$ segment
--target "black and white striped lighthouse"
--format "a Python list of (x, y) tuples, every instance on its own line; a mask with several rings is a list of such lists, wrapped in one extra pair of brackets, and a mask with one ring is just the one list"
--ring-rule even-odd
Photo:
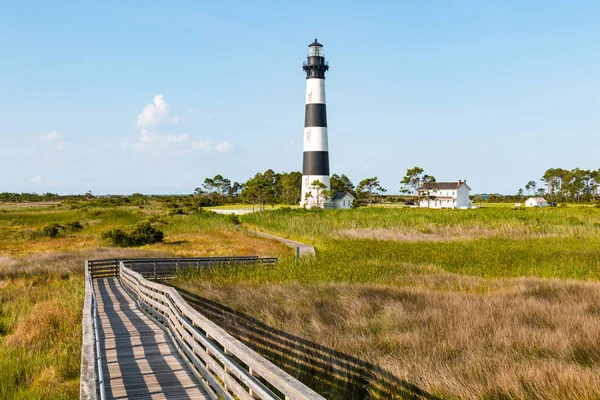
[(307, 75), (305, 107), (305, 121), (303, 147), (303, 170), (301, 206), (312, 207), (326, 207), (326, 202), (321, 189), (313, 188), (312, 183), (317, 180), (323, 183), (329, 190), (330, 186), (330, 179), (328, 145), (326, 109), (325, 88), (325, 72), (330, 68), (325, 60), (323, 52), (323, 46), (316, 40), (309, 45), (307, 61), (303, 63), (303, 69)]

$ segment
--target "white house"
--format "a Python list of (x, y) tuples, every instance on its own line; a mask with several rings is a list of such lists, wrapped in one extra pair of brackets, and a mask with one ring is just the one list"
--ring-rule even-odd
[(355, 199), (353, 195), (348, 192), (336, 192), (334, 196), (331, 199), (332, 204), (332, 208), (337, 209), (349, 209)]
[(543, 207), (547, 206), (547, 203), (545, 199), (541, 197), (529, 197), (531, 198), (527, 199), (525, 203), (526, 207)]
[(459, 180), (454, 182), (436, 182), (431, 184), (426, 187), (420, 189), (421, 200), (419, 206), (423, 208), (471, 208), (471, 203), (469, 199), (470, 187), (466, 184), (466, 180)]

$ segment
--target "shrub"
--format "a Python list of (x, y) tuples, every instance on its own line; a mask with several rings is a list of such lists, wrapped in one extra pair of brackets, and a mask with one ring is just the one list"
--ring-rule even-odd
[(241, 225), (241, 222), (238, 215), (234, 214), (229, 214), (228, 217), (229, 222), (230, 222), (235, 225)]
[(44, 236), (52, 238), (55, 238), (59, 236), (62, 230), (63, 232), (64, 228), (61, 224), (54, 223), (43, 227), (42, 231)]
[(146, 244), (150, 244), (160, 242), (164, 239), (164, 232), (154, 227), (150, 221), (144, 221), (128, 229), (115, 229), (104, 232), (101, 235), (102, 240), (113, 246), (124, 247), (140, 246)]
[(169, 212), (169, 215), (182, 215), (184, 214), (184, 210), (180, 208), (171, 208)]
[(74, 221), (74, 222), (67, 223), (64, 228), (67, 231), (72, 232), (79, 231), (83, 229), (83, 225), (78, 221)]

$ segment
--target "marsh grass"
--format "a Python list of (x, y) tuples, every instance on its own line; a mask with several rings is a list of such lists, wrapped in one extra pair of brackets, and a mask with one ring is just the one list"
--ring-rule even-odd
[[(133, 206), (107, 207), (78, 206), (74, 208), (65, 204), (53, 204), (44, 206), (23, 204), (18, 206), (0, 207), (0, 399), (71, 399), (78, 398), (81, 336), (81, 314), (84, 296), (84, 263), (85, 259), (186, 255), (200, 256), (215, 255), (251, 255), (288, 256), (292, 251), (281, 244), (254, 236), (229, 220), (226, 216), (198, 212), (170, 216), (163, 204), (149, 204), (142, 209)], [(140, 247), (136, 249), (117, 249), (103, 246), (100, 239), (101, 233), (107, 230), (129, 226), (146, 219), (154, 219), (166, 234), (164, 242)], [(54, 224), (65, 226), (76, 221), (82, 224), (82, 229), (62, 232), (53, 238), (32, 234)]]
[[(43, 252), (63, 252), (102, 247), (101, 236), (103, 232), (130, 227), (143, 220), (152, 219), (159, 221), (160, 229), (165, 232), (164, 242), (143, 246), (143, 249), (167, 252), (180, 256), (223, 255), (246, 255), (277, 256), (291, 254), (291, 250), (280, 244), (254, 236), (232, 222), (228, 216), (205, 212), (191, 212), (181, 215), (169, 215), (169, 210), (164, 204), (153, 202), (141, 209), (137, 206), (99, 207), (88, 206), (72, 209), (63, 203), (47, 207), (31, 207), (25, 204), (22, 208), (14, 207), (5, 208), (5, 212), (0, 212), (0, 254), (22, 255)], [(74, 222), (80, 222), (84, 229), (63, 234), (55, 238), (50, 238), (34, 234), (53, 224), (67, 225)]]
[[(598, 345), (600, 284), (530, 278), (490, 279), (471, 277), (431, 270), (425, 272), (406, 269), (407, 276), (391, 284), (262, 282), (214, 282), (185, 278), (175, 282), (178, 287), (229, 307), (272, 328), (314, 343), (315, 350), (321, 346), (383, 368), (397, 378), (440, 398), (580, 399), (600, 397), (600, 349)], [(268, 339), (239, 333), (241, 328), (233, 319), (212, 316), (221, 324), (257, 350), (330, 399), (353, 399), (353, 393), (336, 391), (331, 383), (321, 381), (318, 375), (307, 375), (306, 356), (298, 350), (278, 354), (272, 351)], [(375, 389), (381, 385), (381, 373), (365, 371), (364, 378), (372, 398), (404, 398), (402, 388), (398, 385), (381, 397)], [(336, 360), (322, 367), (326, 370), (336, 370)], [(292, 343), (291, 348), (302, 348)]]
[(79, 397), (79, 378), (81, 350), (81, 323), (84, 294), (84, 260), (99, 258), (140, 257), (158, 254), (141, 251), (100, 249), (95, 251), (63, 253), (42, 253), (22, 257), (0, 256), (0, 399), (73, 399)]
[[(208, 269), (184, 274), (174, 283), (179, 287), (232, 308), (268, 326), (368, 362), (425, 391), (444, 398), (599, 398), (600, 355), (597, 334), (600, 330), (600, 288), (597, 282), (600, 272), (600, 210), (595, 208), (515, 209), (504, 207), (464, 211), (381, 208), (319, 212), (286, 209), (240, 217), (245, 226), (316, 245), (318, 259), (293, 260), (292, 251), (279, 243), (254, 236), (225, 216), (202, 212), (172, 215), (164, 205), (151, 202), (143, 206), (95, 207), (84, 204), (63, 204), (0, 207), (0, 398), (77, 398), (81, 332), (81, 309), (83, 302), (83, 259), (151, 256), (254, 255), (282, 257), (278, 265)], [(164, 242), (143, 246), (136, 251), (101, 247), (100, 233), (155, 217), (165, 233)], [(300, 363), (288, 369), (333, 398), (352, 398), (350, 393), (331, 391), (327, 383)], [(57, 238), (40, 238), (29, 234), (50, 224), (65, 224), (79, 221), (84, 228)], [(374, 386), (382, 375), (374, 370), (362, 377)], [(283, 356), (264, 353), (277, 362)], [(403, 398), (398, 394), (378, 398)], [(260, 343), (248, 343), (260, 349)]]
[[(473, 210), (370, 209), (322, 211), (286, 210), (242, 216), (245, 226), (316, 245), (317, 258), (295, 261), (285, 257), (277, 266), (237, 267), (188, 272), (173, 284), (252, 318), (267, 326), (312, 342), (316, 351), (321, 345), (385, 369), (397, 378), (440, 398), (497, 399), (572, 399), (600, 397), (600, 347), (597, 339), (600, 328), (600, 228), (600, 213), (593, 208), (519, 209), (501, 207)], [(217, 315), (217, 319), (249, 344), (328, 397), (352, 400), (352, 394), (338, 391), (306, 367), (305, 354), (290, 365), (291, 351), (274, 354), (261, 338), (239, 333), (239, 323)], [(399, 386), (381, 397), (375, 389), (381, 374), (367, 372), (356, 384), (367, 378), (372, 398), (404, 398)]]
[(592, 208), (540, 209), (520, 209), (498, 208), (466, 210), (389, 209), (375, 208), (354, 210), (336, 210), (329, 212), (309, 212), (302, 210), (292, 210), (246, 215), (241, 218), (248, 226), (316, 245), (319, 258), (328, 264), (327, 270), (337, 270), (340, 264), (349, 265), (346, 272), (352, 276), (356, 274), (369, 276), (371, 267), (385, 270), (399, 263), (409, 263), (438, 266), (448, 271), (487, 277), (508, 277), (527, 276), (590, 279), (600, 279), (600, 210)]

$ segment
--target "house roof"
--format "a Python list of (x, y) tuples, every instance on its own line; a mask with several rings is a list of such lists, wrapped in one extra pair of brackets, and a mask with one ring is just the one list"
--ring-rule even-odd
[(333, 195), (332, 200), (341, 200), (347, 195), (348, 195), (353, 198), (355, 197), (351, 194), (352, 193), (346, 192), (340, 191), (342, 192), (336, 192), (334, 196)]
[(423, 187), (422, 189), (428, 189), (449, 190), (454, 190), (459, 188), (460, 186), (465, 185), (469, 190), (471, 189), (466, 183), (466, 181), (454, 181), (452, 182), (439, 182), (431, 183)]
[(532, 200), (536, 202), (546, 202), (546, 200), (544, 198), (540, 197), (530, 197), (527, 201)]

